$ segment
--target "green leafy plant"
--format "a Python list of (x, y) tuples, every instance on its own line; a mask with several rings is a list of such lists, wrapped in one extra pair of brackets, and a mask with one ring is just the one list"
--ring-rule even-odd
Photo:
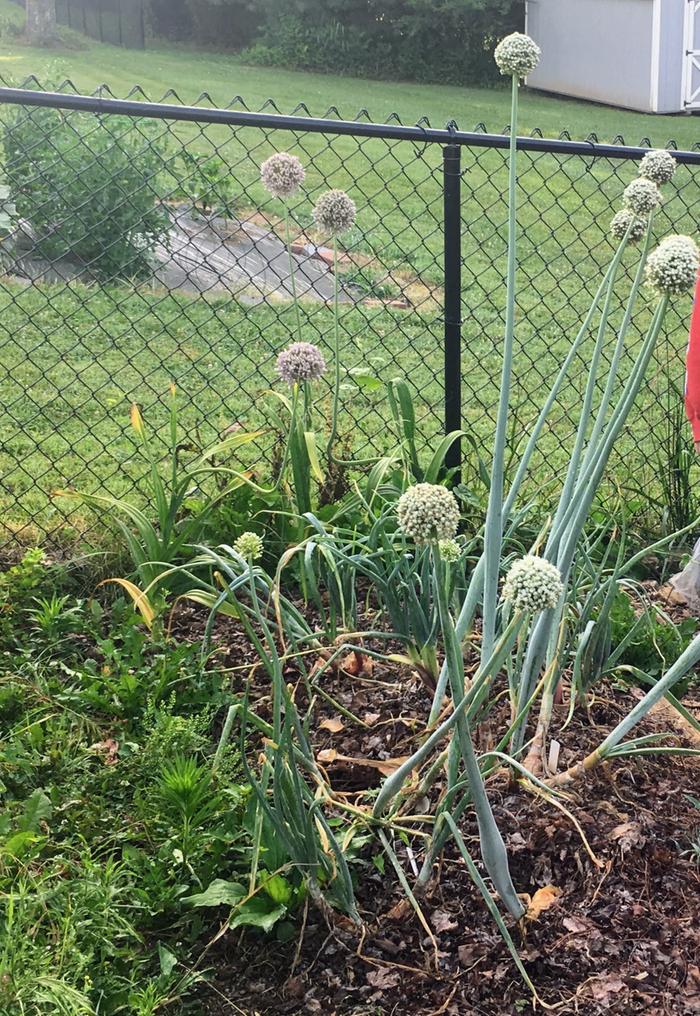
[(231, 217), (235, 206), (234, 183), (228, 164), (218, 156), (212, 153), (192, 152), (184, 148), (179, 155), (183, 165), (183, 173), (178, 174), (179, 185), (185, 195), (191, 202), (194, 210), (206, 217), (215, 214)]
[[(171, 386), (170, 397), (166, 479), (162, 474), (154, 440), (148, 432), (140, 411), (135, 404), (131, 411), (131, 425), (141, 452), (146, 459), (148, 467), (148, 484), (155, 521), (148, 511), (135, 507), (130, 501), (118, 499), (108, 495), (65, 490), (56, 492), (55, 496), (75, 499), (86, 505), (111, 516), (122, 535), (136, 574), (147, 587), (174, 563), (182, 559), (186, 549), (197, 541), (209, 512), (245, 481), (244, 473), (213, 463), (217, 456), (231, 453), (256, 440), (262, 431), (234, 433), (184, 465), (181, 460), (176, 388)], [(130, 594), (150, 625), (155, 616), (153, 605), (129, 579), (119, 578), (110, 580), (118, 583)], [(188, 500), (204, 481), (223, 478), (224, 484), (198, 503), (196, 514), (188, 509)]]
[(385, 300), (398, 298), (402, 293), (401, 288), (389, 272), (363, 266), (355, 266), (343, 274), (343, 282), (345, 286), (354, 287), (365, 296)]
[(35, 596), (38, 591), (49, 584), (49, 568), (45, 553), (41, 548), (33, 548), (26, 551), (20, 561), (0, 573), (0, 638), (4, 643), (14, 640), (16, 629), (21, 623), (25, 611), (30, 609)]
[[(354, 890), (344, 853), (323, 810), (330, 793), (284, 677), (284, 660), (276, 645), (275, 630), (280, 630), (295, 649), (316, 642), (305, 620), (292, 602), (286, 599), (260, 567), (244, 559), (231, 548), (221, 548), (217, 551), (203, 549), (202, 557), (182, 570), (195, 579), (200, 565), (206, 562), (215, 567), (215, 584), (200, 580), (185, 596), (212, 609), (207, 633), (220, 612), (240, 619), (272, 683), (271, 722), (260, 719), (244, 704), (241, 716), (241, 761), (258, 803), (258, 816), (254, 824), (254, 847), (248, 892), (241, 894), (236, 886), (226, 901), (241, 906), (241, 923), (273, 924), (285, 915), (288, 901), (284, 902), (259, 896), (257, 879), (266, 824), (271, 832), (267, 839), (268, 851), (273, 840), (284, 849), (284, 864), (292, 866), (319, 907), (336, 905), (355, 918)], [(247, 759), (247, 730), (262, 731), (268, 739), (260, 775), (255, 774)], [(235, 710), (232, 706), (221, 739), (229, 735)], [(271, 859), (264, 860), (269, 869)]]
[(155, 792), (162, 805), (173, 815), (178, 828), (178, 851), (182, 864), (188, 867), (191, 863), (191, 855), (197, 851), (196, 837), (221, 809), (223, 801), (213, 786), (211, 770), (191, 757), (177, 755), (164, 765)]
[(687, 431), (687, 421), (684, 409), (684, 396), (680, 387), (672, 382), (670, 355), (666, 362), (666, 376), (668, 380), (665, 402), (664, 423), (657, 454), (658, 470), (662, 493), (662, 511), (665, 527), (669, 531), (678, 530), (685, 527), (700, 514), (700, 501), (697, 496), (694, 476), (696, 459), (692, 443)]
[(150, 272), (149, 253), (166, 235), (169, 223), (168, 213), (159, 201), (159, 180), (164, 169), (165, 151), (162, 128), (152, 121), (18, 106), (5, 118), (3, 136), (5, 177), (18, 215), (27, 221), (32, 229), (36, 253), (49, 260), (71, 258), (101, 278), (145, 276)]

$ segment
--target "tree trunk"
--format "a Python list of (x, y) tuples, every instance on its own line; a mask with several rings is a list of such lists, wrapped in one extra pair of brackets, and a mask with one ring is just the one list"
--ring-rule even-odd
[(26, 0), (26, 33), (29, 43), (36, 45), (47, 45), (56, 41), (56, 17), (55, 0)]

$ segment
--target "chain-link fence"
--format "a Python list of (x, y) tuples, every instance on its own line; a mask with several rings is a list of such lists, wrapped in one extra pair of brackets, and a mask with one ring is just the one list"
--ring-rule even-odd
[[(357, 225), (343, 237), (338, 259), (344, 404), (342, 428), (348, 452), (383, 451), (393, 442), (382, 381), (402, 376), (414, 387), (420, 444), (430, 446), (444, 427), (462, 425), (473, 440), (462, 444), (467, 476), (477, 449), (488, 459), (498, 394), (506, 248), (507, 135), (434, 129), (429, 124), (373, 123), (367, 111), (346, 122), (335, 107), (316, 119), (303, 104), (284, 115), (271, 102), (252, 113), (238, 95), (227, 109), (213, 109), (205, 93), (194, 106), (183, 106), (173, 91), (154, 104), (137, 88), (124, 100), (75, 94), (67, 83), (50, 93), (33, 81), (22, 88), (1, 88), (3, 193), (0, 299), (0, 506), (6, 539), (56, 539), (72, 518), (68, 504), (51, 496), (58, 487), (133, 495), (144, 471), (128, 429), (129, 405), (136, 401), (156, 434), (166, 428), (168, 387), (174, 381), (180, 393), (184, 448), (201, 446), (236, 427), (253, 428), (270, 422), (276, 355), (298, 335), (332, 352), (334, 277), (332, 255), (313, 228), (312, 203), (326, 188), (344, 188), (357, 204)], [(607, 226), (649, 140), (638, 147), (535, 136), (519, 139), (519, 290), (511, 449), (525, 436), (612, 253)], [(690, 302), (680, 298), (672, 309), (654, 366), (609, 471), (608, 493), (618, 487), (633, 510), (656, 525), (668, 510), (668, 471), (690, 468), (685, 430), (679, 413)], [(533, 486), (545, 490), (565, 460), (583, 388), (585, 347), (544, 437)], [(656, 233), (695, 231), (700, 212), (699, 152), (677, 152), (679, 168), (657, 222)], [(303, 192), (286, 207), (262, 188), (258, 166), (272, 152), (285, 150), (300, 156), (307, 172)], [(291, 298), (293, 279), (300, 294), (298, 321)], [(644, 328), (647, 316), (644, 298), (634, 328)], [(628, 364), (640, 337), (635, 330), (628, 345)], [(287, 224), (291, 235), (291, 267), (285, 243)], [(623, 274), (630, 275), (636, 262), (630, 254)], [(264, 442), (256, 455), (275, 454)]]

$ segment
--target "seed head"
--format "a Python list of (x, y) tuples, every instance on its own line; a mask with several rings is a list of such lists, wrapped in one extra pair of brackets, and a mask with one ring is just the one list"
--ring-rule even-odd
[(628, 208), (622, 208), (612, 219), (610, 225), (610, 232), (615, 239), (620, 241), (628, 234), (628, 242), (637, 242), (644, 236), (647, 228), (648, 220), (637, 215)]
[(638, 177), (627, 186), (623, 195), (623, 203), (625, 208), (640, 216), (648, 215), (661, 204), (661, 195), (656, 183), (644, 177)]
[(501, 74), (515, 76), (521, 78), (527, 76), (539, 63), (541, 51), (538, 45), (527, 35), (515, 32), (505, 37), (497, 46), (494, 52), (494, 57)]
[(655, 149), (646, 153), (640, 162), (639, 173), (640, 177), (648, 179), (659, 185), (670, 182), (677, 167), (677, 162), (667, 149)]
[(280, 378), (291, 385), (304, 381), (318, 379), (326, 372), (326, 362), (319, 348), (313, 344), (305, 342), (298, 342), (292, 344), (278, 355), (276, 363), (277, 372)]
[(459, 543), (454, 539), (441, 539), (438, 544), (440, 556), (444, 562), (451, 563), (455, 563), (461, 558), (461, 548)]
[(443, 486), (427, 483), (418, 483), (408, 488), (399, 499), (397, 507), (398, 520), (400, 529), (417, 543), (429, 542), (435, 540), (452, 540), (456, 534), (460, 518), (459, 505), (453, 493)]
[(564, 590), (561, 575), (557, 567), (544, 559), (534, 555), (526, 555), (514, 563), (509, 570), (503, 584), (503, 598), (512, 603), (517, 610), (538, 612), (555, 607)]
[(281, 152), (272, 155), (261, 164), (260, 173), (262, 183), (271, 195), (275, 197), (285, 199), (294, 195), (299, 189), (305, 178), (305, 171), (301, 162), (297, 157), (285, 152)]
[(700, 254), (697, 244), (691, 237), (682, 235), (671, 235), (663, 239), (648, 258), (646, 268), (646, 278), (651, 287), (661, 294), (677, 295), (683, 293), (694, 286), (700, 266)]
[(354, 223), (356, 214), (356, 206), (352, 199), (342, 190), (331, 190), (320, 195), (313, 211), (313, 217), (317, 227), (329, 236), (337, 236), (351, 228)]
[(253, 562), (262, 557), (264, 546), (263, 541), (259, 535), (250, 531), (246, 531), (237, 538), (233, 545), (234, 549), (242, 557), (249, 562)]

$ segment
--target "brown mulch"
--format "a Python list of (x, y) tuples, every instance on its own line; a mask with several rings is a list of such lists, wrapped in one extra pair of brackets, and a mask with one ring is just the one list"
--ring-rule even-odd
[[(523, 928), (506, 921), (540, 997), (563, 1014), (685, 1016), (700, 1013), (700, 867), (685, 853), (700, 827), (700, 813), (685, 795), (700, 796), (700, 759), (665, 756), (612, 761), (577, 785), (567, 807), (576, 820), (500, 776), (488, 783), (494, 812), (507, 843), (517, 891), (531, 895), (547, 885), (561, 890), (553, 905)], [(287, 943), (239, 929), (222, 935), (199, 964), (210, 972), (200, 995), (203, 1016), (308, 1013), (386, 1016), (509, 1016), (533, 1011), (532, 999), (459, 856), (448, 849), (439, 877), (421, 902), (437, 943), (437, 950), (409, 906), (388, 862), (382, 875), (371, 859), (380, 849), (375, 844), (356, 865), (361, 931), (310, 908), (299, 938)], [(323, 677), (325, 690), (367, 725), (360, 729), (325, 701), (316, 707), (314, 744), (334, 790), (354, 798), (380, 784), (381, 774), (362, 760), (386, 761), (408, 753), (427, 716), (430, 694), (411, 670), (378, 662), (357, 675), (352, 656), (345, 666)], [(560, 769), (583, 757), (629, 709), (640, 692), (602, 686), (591, 704), (561, 736)], [(243, 688), (255, 657), (234, 623), (223, 620), (215, 631), (216, 662), (231, 670), (232, 686)], [(393, 844), (410, 879), (413, 864), (420, 866), (420, 842)], [(253, 699), (265, 713), (266, 677), (261, 669), (253, 672)], [(669, 717), (661, 709), (635, 732), (669, 731)], [(188, 608), (173, 624), (195, 634), (202, 616)], [(481, 730), (480, 751), (490, 747), (501, 725), (497, 716)], [(471, 818), (462, 827), (472, 854), (478, 857), (478, 841)], [(684, 702), (700, 718), (698, 693)], [(593, 862), (582, 838), (581, 829), (599, 864)], [(299, 677), (291, 663), (287, 679), (292, 683)], [(219, 923), (209, 928), (209, 941), (219, 932)]]

